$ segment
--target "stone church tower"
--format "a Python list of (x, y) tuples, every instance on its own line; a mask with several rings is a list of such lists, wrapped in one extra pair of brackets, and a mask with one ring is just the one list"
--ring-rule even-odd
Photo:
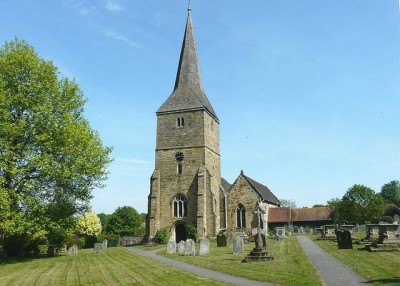
[(219, 120), (203, 89), (192, 24), (191, 11), (189, 6), (187, 20), (175, 84), (173, 92), (157, 111), (157, 126), (155, 158), (155, 168), (150, 181), (150, 192), (148, 200), (147, 237), (153, 237), (159, 229), (165, 228), (169, 234), (177, 241), (186, 239), (188, 224), (197, 227), (197, 237), (215, 236), (220, 228), (220, 187), (221, 181), (219, 135)]

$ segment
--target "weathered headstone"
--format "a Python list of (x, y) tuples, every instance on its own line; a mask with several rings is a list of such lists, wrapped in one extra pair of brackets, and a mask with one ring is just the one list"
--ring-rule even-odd
[(397, 224), (395, 223), (400, 224), (400, 216), (397, 214), (393, 216), (393, 223), (395, 224)]
[(285, 232), (285, 228), (283, 227), (276, 227), (276, 235), (280, 238), (286, 238)]
[(103, 248), (103, 243), (95, 243), (94, 245), (93, 254), (100, 254), (102, 252)]
[(185, 248), (184, 254), (187, 256), (194, 256), (195, 254), (195, 242), (191, 239), (187, 239), (185, 242), (184, 248)]
[(47, 251), (47, 257), (54, 257), (55, 255), (55, 249), (54, 245), (49, 245)]
[(177, 248), (178, 254), (183, 255), (185, 254), (185, 241), (181, 240), (178, 244)]
[(166, 247), (166, 252), (169, 254), (175, 254), (176, 252), (177, 245), (175, 241), (173, 240), (169, 240)]
[(210, 250), (210, 243), (208, 239), (206, 238), (202, 238), (200, 241), (200, 245), (199, 254), (202, 255), (209, 254)]
[(108, 243), (107, 239), (104, 239), (103, 242), (103, 248), (107, 248), (108, 247)]
[(349, 230), (347, 229), (342, 229), (337, 231), (336, 230), (336, 235), (339, 249), (353, 249), (352, 242), (351, 234)]
[(74, 245), (68, 248), (68, 254), (74, 256), (76, 256), (78, 253), (78, 249), (77, 245), (74, 244)]
[(233, 241), (233, 254), (237, 254), (245, 252), (244, 251), (244, 244), (243, 237), (239, 236), (236, 236)]
[(293, 228), (293, 232), (296, 234), (300, 233), (299, 232), (299, 227), (295, 226)]
[(221, 234), (217, 235), (217, 247), (223, 247), (227, 246), (227, 239), (225, 235), (224, 234)]

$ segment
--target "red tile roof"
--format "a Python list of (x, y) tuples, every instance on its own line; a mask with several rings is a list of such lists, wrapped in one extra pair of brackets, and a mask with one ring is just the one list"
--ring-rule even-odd
[(268, 218), (268, 222), (274, 223), (279, 222), (289, 222), (290, 220), (295, 222), (298, 221), (319, 221), (332, 220), (333, 208), (331, 207), (304, 208), (294, 209), (286, 208), (285, 206), (281, 208), (269, 208)]

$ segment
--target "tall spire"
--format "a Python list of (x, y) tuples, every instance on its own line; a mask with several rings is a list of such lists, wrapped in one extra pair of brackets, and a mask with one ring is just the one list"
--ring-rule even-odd
[(177, 111), (197, 109), (206, 109), (214, 117), (218, 120), (218, 118), (205, 93), (203, 87), (200, 74), (200, 69), (195, 42), (192, 23), (190, 1), (188, 3), (188, 13), (185, 31), (181, 50), (179, 63), (173, 92), (164, 104), (158, 109), (157, 113)]
[(190, 0), (188, 6), (188, 14), (184, 37), (183, 41), (182, 46), (175, 85), (174, 90), (175, 90), (180, 86), (195, 86), (199, 88), (203, 89), (200, 74), (200, 70), (197, 53), (194, 36), (191, 15)]

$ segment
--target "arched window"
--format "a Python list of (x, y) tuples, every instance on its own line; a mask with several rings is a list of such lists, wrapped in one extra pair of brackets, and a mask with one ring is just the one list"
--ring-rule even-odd
[(246, 226), (246, 212), (245, 207), (241, 204), (239, 204), (236, 209), (237, 224), (236, 222), (236, 224), (238, 228), (245, 228)]
[(187, 217), (187, 200), (185, 196), (181, 194), (177, 194), (179, 195), (176, 195), (173, 202), (174, 204), (174, 217)]
[(181, 162), (179, 162), (177, 168), (177, 172), (178, 174), (182, 174), (183, 170), (183, 166)]

